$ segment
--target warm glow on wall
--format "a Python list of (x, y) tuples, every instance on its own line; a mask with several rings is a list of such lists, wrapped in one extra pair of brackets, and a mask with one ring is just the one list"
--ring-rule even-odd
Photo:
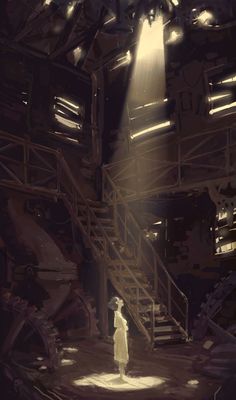
[(213, 13), (207, 10), (205, 10), (201, 12), (196, 19), (196, 22), (200, 25), (204, 26), (208, 26), (212, 24), (215, 20), (215, 17)]

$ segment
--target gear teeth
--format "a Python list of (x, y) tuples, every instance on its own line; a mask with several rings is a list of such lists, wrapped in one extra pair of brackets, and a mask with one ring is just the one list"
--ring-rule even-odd
[(212, 319), (217, 311), (221, 306), (226, 297), (233, 291), (236, 286), (236, 272), (231, 272), (227, 277), (221, 278), (219, 282), (214, 285), (214, 290), (210, 293), (206, 295), (206, 301), (202, 303), (200, 307), (201, 309), (200, 316), (199, 313), (193, 324), (194, 327), (192, 331), (193, 338), (199, 339), (203, 339), (207, 331), (208, 319)]
[(44, 348), (46, 351), (48, 359), (49, 368), (54, 369), (58, 367), (59, 363), (58, 340), (58, 332), (52, 323), (52, 322), (47, 320), (45, 315), (34, 306), (29, 306), (27, 301), (22, 299), (18, 296), (14, 296), (9, 292), (1, 294), (0, 298), (0, 303), (4, 311), (8, 311), (11, 313), (15, 313), (22, 314), (28, 323), (31, 325), (41, 338), (44, 345)]

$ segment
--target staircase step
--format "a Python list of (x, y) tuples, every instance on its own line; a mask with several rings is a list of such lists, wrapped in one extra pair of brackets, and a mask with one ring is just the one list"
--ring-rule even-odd
[[(173, 320), (167, 317), (164, 319), (160, 320), (160, 318), (159, 317), (155, 317), (155, 326), (158, 327), (172, 326), (176, 326)], [(150, 326), (151, 324), (151, 320), (150, 316), (141, 316), (141, 318), (146, 327)]]
[[(139, 287), (135, 281), (133, 280), (134, 281), (129, 281), (123, 280), (123, 284), (125, 288), (126, 287), (137, 289)], [(147, 282), (143, 281), (142, 281), (139, 279), (137, 279), (137, 280), (142, 287), (147, 288), (149, 287), (149, 284)]]
[[(144, 284), (144, 285), (148, 284), (145, 280), (142, 274), (137, 272), (138, 273), (134, 273), (133, 271), (133, 276), (131, 275), (124, 276), (124, 274), (123, 273), (119, 273), (115, 271), (111, 271), (112, 275), (118, 280), (123, 282), (125, 282), (123, 283), (128, 285), (126, 286), (137, 287), (135, 280), (134, 282), (134, 277), (141, 285)], [(127, 277), (130, 279), (126, 280), (126, 278)]]
[(112, 265), (114, 270), (118, 270), (125, 274), (127, 271), (128, 273), (128, 267), (127, 269), (126, 265), (129, 267), (130, 271), (137, 272), (139, 272), (144, 275), (144, 273), (141, 269), (136, 266), (138, 265), (133, 265), (133, 263), (128, 261), (129, 260), (123, 260), (123, 264), (121, 260), (120, 263), (121, 264)]
[(179, 333), (179, 327), (176, 325), (164, 325), (162, 326), (158, 326), (154, 328), (154, 331), (155, 335), (160, 335), (164, 333), (177, 332)]
[[(174, 328), (176, 326), (172, 320), (166, 318), (163, 322), (160, 323), (156, 318), (155, 321), (155, 328), (164, 328), (168, 326)], [(141, 317), (142, 322), (144, 326), (148, 329), (151, 327), (152, 323), (152, 321), (151, 316), (149, 317), (144, 317), (146, 318)]]
[[(98, 202), (92, 201), (88, 201), (89, 208), (90, 206), (96, 214), (107, 214), (109, 211), (109, 207), (106, 205)], [(83, 210), (87, 208), (87, 205), (83, 203), (79, 203), (78, 206), (79, 206), (79, 210)]]
[[(90, 235), (92, 236), (90, 236), (92, 240), (96, 241), (101, 242), (107, 239), (103, 237), (105, 236), (100, 235), (96, 236)], [(109, 239), (113, 242), (118, 242), (119, 240), (117, 236), (111, 236), (109, 233)]]
[[(142, 276), (145, 280), (146, 278), (146, 277), (144, 273), (139, 269), (137, 267), (133, 267), (132, 265), (128, 263), (126, 267), (126, 265), (117, 266), (111, 265), (110, 269), (115, 273), (113, 274), (121, 275), (125, 278), (130, 279), (132, 279), (132, 275), (130, 274), (130, 270), (132, 274), (136, 276)], [(121, 268), (122, 267), (124, 268)]]
[[(150, 299), (144, 292), (143, 294), (139, 294), (139, 300), (142, 301), (148, 301), (146, 302), (150, 304)], [(146, 305), (141, 303), (140, 305), (139, 303), (139, 310), (142, 306), (146, 306)], [(131, 298), (131, 302), (132, 304), (132, 300)], [(135, 300), (136, 302), (136, 299)]]
[[(113, 228), (114, 229), (113, 221), (111, 219), (107, 218), (98, 218), (97, 216), (97, 221), (99, 221), (104, 228), (107, 227)], [(87, 223), (87, 219), (85, 215), (79, 215), (79, 218), (82, 223)], [(92, 219), (91, 224), (94, 225), (98, 226)]]
[(98, 221), (103, 225), (109, 225), (113, 226), (114, 224), (112, 219), (108, 218), (101, 217), (97, 217)]
[(157, 344), (167, 344), (172, 342), (176, 342), (185, 341), (185, 340), (184, 336), (180, 333), (175, 333), (177, 334), (170, 334), (158, 336), (157, 335), (154, 339), (154, 343)]
[[(122, 267), (122, 264), (120, 260), (119, 259), (115, 259), (111, 261), (112, 265), (116, 266), (120, 266), (121, 265)], [(132, 259), (125, 259), (124, 257), (124, 259), (128, 265), (135, 266), (136, 266), (135, 261)]]
[[(150, 285), (145, 275), (141, 273), (140, 274), (137, 273), (140, 272), (139, 270), (135, 271), (131, 269), (131, 270), (134, 275), (136, 279), (138, 274), (140, 276), (139, 277), (138, 280), (138, 281), (148, 285), (150, 286)], [(125, 275), (125, 276), (121, 273), (123, 278), (125, 282), (132, 284), (134, 281), (133, 277), (130, 275)], [(113, 272), (116, 273), (116, 271)]]
[[(139, 309), (139, 313), (146, 313), (150, 312), (148, 313), (152, 312), (152, 308), (150, 304), (146, 305), (142, 304), (144, 305), (140, 305)], [(158, 306), (160, 305), (156, 304), (155, 307), (155, 311), (156, 313), (159, 312), (159, 308)]]
[[(140, 302), (139, 307), (140, 307), (141, 302), (147, 299), (149, 302), (150, 300), (146, 297), (145, 292), (148, 292), (148, 288), (144, 286), (141, 283), (142, 288), (143, 286), (143, 291), (141, 288), (140, 290), (142, 294), (139, 294), (139, 298)], [(133, 298), (136, 302), (137, 296), (137, 292), (135, 287), (131, 286), (132, 287), (126, 286), (128, 287), (124, 287), (125, 292), (126, 291), (131, 291), (129, 292), (133, 293)]]
[[(113, 267), (117, 267), (117, 270), (121, 270), (119, 267), (124, 267), (122, 268), (122, 274), (124, 271), (124, 276), (126, 272), (127, 274), (127, 270), (125, 264), (120, 260), (115, 259), (117, 260), (112, 260), (110, 261), (110, 265)], [(134, 260), (124, 260), (127, 265), (132, 268), (132, 270), (136, 267), (133, 261)], [(115, 268), (113, 268), (114, 270), (115, 272)], [(142, 272), (141, 270), (138, 271)]]
[[(102, 228), (106, 231), (113, 232), (115, 236), (115, 231), (113, 226), (107, 225), (102, 225)], [(91, 224), (92, 229), (96, 230), (97, 232), (101, 232), (101, 236), (102, 236), (102, 232), (100, 227), (99, 226), (99, 225), (92, 224), (92, 226)]]

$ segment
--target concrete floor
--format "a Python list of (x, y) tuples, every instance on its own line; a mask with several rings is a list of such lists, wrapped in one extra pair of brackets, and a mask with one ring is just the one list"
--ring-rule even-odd
[(145, 344), (142, 339), (129, 340), (130, 361), (127, 370), (127, 375), (124, 382), (120, 382), (117, 368), (113, 360), (113, 346), (111, 342), (94, 339), (90, 339), (65, 345), (64, 356), (61, 367), (54, 376), (50, 376), (47, 384), (63, 398), (77, 399), (120, 399), (125, 395), (125, 399), (156, 400), (209, 400), (222, 382), (204, 376), (194, 371), (193, 364), (201, 354), (201, 345), (193, 343), (181, 344), (162, 347), (153, 352)]

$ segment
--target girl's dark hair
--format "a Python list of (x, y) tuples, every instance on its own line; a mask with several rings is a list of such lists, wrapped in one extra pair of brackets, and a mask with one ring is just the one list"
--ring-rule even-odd
[(118, 301), (120, 300), (119, 297), (112, 297), (108, 304), (108, 308), (114, 311), (116, 311), (118, 308)]

